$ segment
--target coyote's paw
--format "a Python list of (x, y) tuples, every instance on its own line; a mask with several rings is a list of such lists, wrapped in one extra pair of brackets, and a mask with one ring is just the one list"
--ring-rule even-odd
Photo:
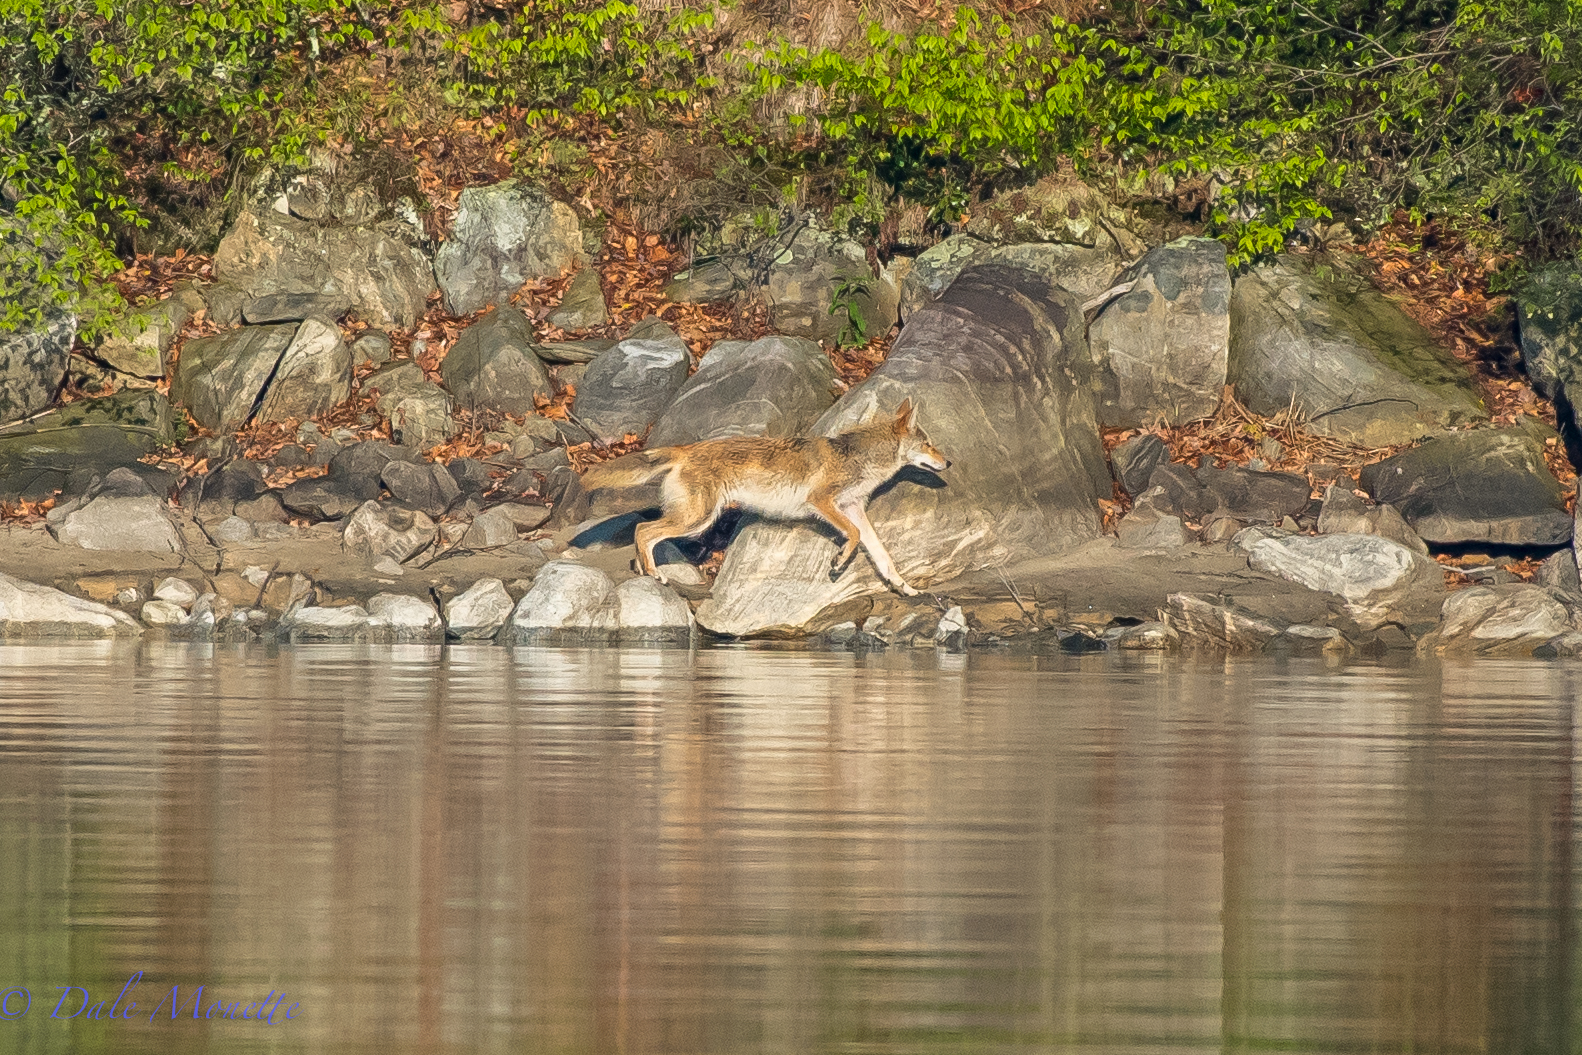
[(896, 591), (905, 596), (911, 597), (918, 596), (920, 591), (903, 581), (898, 581), (892, 586)]

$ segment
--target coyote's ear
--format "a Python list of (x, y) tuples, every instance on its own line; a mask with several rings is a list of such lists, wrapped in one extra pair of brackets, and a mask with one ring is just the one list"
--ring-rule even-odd
[(898, 407), (896, 415), (896, 427), (898, 431), (903, 433), (912, 429), (915, 424), (917, 413), (917, 408), (908, 396)]

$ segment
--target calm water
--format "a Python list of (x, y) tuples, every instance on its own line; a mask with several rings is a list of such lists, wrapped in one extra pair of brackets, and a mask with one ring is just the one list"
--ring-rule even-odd
[[(1577, 701), (1582, 665), (1522, 661), (1398, 666), (1097, 656), (1066, 660), (982, 656), (318, 647), (291, 649), (0, 647), (0, 972), (2, 1052), (670, 1053), (1157, 1052), (1580, 1052)], [(240, 1017), (274, 991), (273, 1024)]]

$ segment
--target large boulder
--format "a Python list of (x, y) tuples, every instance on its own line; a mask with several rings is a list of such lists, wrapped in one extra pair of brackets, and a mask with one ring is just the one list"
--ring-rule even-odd
[(617, 441), (627, 434), (644, 435), (656, 423), (687, 379), (692, 360), (686, 343), (666, 327), (645, 329), (652, 336), (628, 337), (593, 360), (577, 389), (574, 412), (603, 441)]
[(72, 347), (77, 333), (77, 317), (66, 309), (49, 309), (40, 323), (30, 324), (12, 332), (0, 332), (0, 425), (19, 421), (49, 406), (64, 381)]
[(377, 391), (376, 408), (391, 421), (392, 437), (409, 447), (424, 449), (449, 439), (461, 430), (452, 415), (453, 403), (450, 394), (441, 387), (427, 380), (421, 367), (409, 360), (388, 364), (365, 378), (362, 383), (363, 391)]
[(461, 193), (449, 237), (435, 255), (434, 270), (448, 313), (465, 316), (492, 304), (501, 304), (528, 280), (559, 275), (582, 258), (582, 236), (576, 214), (569, 206), (550, 198), (542, 189), (510, 180), (488, 187), (469, 188)]
[(831, 362), (819, 345), (807, 339), (769, 336), (753, 342), (727, 341), (715, 343), (656, 423), (648, 441), (649, 448), (693, 443), (701, 440), (731, 436), (762, 436), (785, 437), (804, 435), (823, 412), (834, 402), (838, 381)]
[(1339, 263), (1319, 265), (1304, 257), (1287, 256), (1256, 268), (1236, 281), (1232, 292), (1228, 378), (1242, 402), (1257, 414), (1274, 415), (1294, 404), (1313, 433), (1367, 446), (1386, 446), (1407, 443), (1444, 428), (1486, 419), (1488, 415), (1465, 369), (1435, 343), (1431, 335), (1373, 287), (1363, 275)]
[[(920, 404), (919, 424), (953, 464), (943, 478), (905, 476), (869, 504), (869, 517), (904, 578), (914, 586), (928, 586), (971, 570), (1047, 554), (1098, 535), (1098, 499), (1112, 493), (1094, 416), (1095, 369), (1087, 350), (1081, 306), (1072, 295), (1027, 270), (992, 264), (964, 272), (940, 300), (914, 315), (883, 365), (818, 419), (812, 433), (830, 437), (892, 410), (907, 396)], [(732, 544), (708, 602), (697, 613), (702, 626), (717, 633), (739, 636), (816, 631), (836, 621), (842, 605), (887, 589), (861, 553), (835, 582), (829, 581), (830, 563), (838, 548), (831, 532), (810, 523), (750, 523)]]
[(247, 327), (185, 342), (171, 385), (171, 398), (184, 405), (197, 423), (215, 432), (230, 431), (243, 427), (250, 419), (259, 398), (300, 326), (296, 323), (275, 326)]
[(48, 517), (48, 529), (60, 543), (92, 550), (138, 551), (160, 553), (181, 553), (184, 547), (182, 536), (169, 514), (166, 503), (129, 469), (119, 468), (84, 496), (52, 509)]
[(446, 355), (440, 370), (446, 386), (463, 407), (497, 410), (517, 416), (535, 413), (535, 398), (546, 400), (552, 396), (554, 388), (546, 367), (536, 354), (532, 330), (521, 311), (510, 305), (504, 305), (464, 330)]
[(102, 479), (118, 468), (131, 468), (143, 473), (151, 470), (139, 460), (156, 447), (174, 442), (172, 411), (168, 400), (154, 389), (126, 390), (110, 396), (75, 401), (0, 433), (0, 499), (37, 501), (60, 490), (76, 496), (84, 493), (96, 478)]
[(858, 329), (869, 337), (887, 332), (898, 319), (899, 289), (889, 274), (875, 276), (863, 248), (859, 244), (809, 223), (801, 227), (769, 266), (767, 283), (771, 327), (779, 333), (819, 340), (837, 340), (849, 329)]
[(1219, 403), (1227, 375), (1231, 284), (1223, 243), (1210, 238), (1184, 238), (1152, 250), (1116, 280), (1135, 283), (1131, 291), (1111, 302), (1092, 323), (1089, 334), (1095, 360), (1103, 367), (1099, 417), (1102, 426), (1128, 428), (1159, 423), (1177, 424), (1210, 416)]
[(216, 279), (236, 292), (242, 303), (278, 294), (320, 294), (342, 298), (363, 321), (382, 327), (410, 328), (425, 311), (427, 298), (433, 286), (433, 272), (422, 251), (404, 239), (405, 232), (393, 224), (385, 226), (340, 225), (306, 220), (271, 209), (244, 209), (215, 252), (214, 271)]
[(1572, 517), (1566, 512), (1561, 487), (1544, 462), (1541, 429), (1522, 426), (1477, 430), (1438, 436), (1415, 448), (1362, 469), (1359, 485), (1376, 501), (1393, 505), (1421, 538), (1433, 544), (1480, 543), (1551, 547), (1565, 544), (1572, 538)]

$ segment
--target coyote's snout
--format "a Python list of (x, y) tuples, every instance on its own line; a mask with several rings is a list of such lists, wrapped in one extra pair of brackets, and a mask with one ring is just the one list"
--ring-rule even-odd
[(919, 592), (902, 579), (864, 510), (874, 492), (907, 466), (938, 473), (950, 465), (916, 425), (917, 409), (910, 399), (903, 401), (893, 419), (883, 419), (829, 438), (726, 438), (636, 453), (590, 469), (583, 478), (586, 489), (635, 487), (661, 478), (662, 516), (635, 528), (639, 571), (665, 581), (655, 562), (654, 549), (663, 539), (694, 537), (706, 531), (726, 508), (735, 507), (775, 519), (822, 519), (842, 534), (845, 543), (831, 565), (832, 577), (847, 567), (860, 544), (885, 582), (904, 595)]

